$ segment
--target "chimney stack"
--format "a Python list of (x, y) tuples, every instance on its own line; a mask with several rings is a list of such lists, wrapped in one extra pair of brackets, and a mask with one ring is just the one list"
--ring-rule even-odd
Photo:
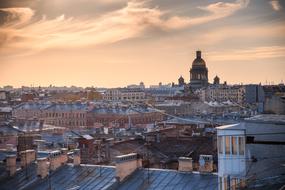
[(73, 162), (74, 166), (76, 166), (80, 165), (81, 161), (80, 154), (80, 150), (79, 149), (75, 149), (74, 152), (73, 158)]
[(178, 171), (188, 172), (192, 172), (193, 171), (193, 167), (192, 162), (193, 164), (192, 158), (186, 157), (179, 157), (178, 161), (179, 163), (178, 167)]
[(61, 152), (57, 150), (55, 151), (50, 152), (49, 158), (50, 160), (50, 168), (53, 172), (54, 171), (59, 167), (60, 167), (62, 162), (61, 161)]
[(67, 152), (68, 154), (68, 149), (66, 148), (62, 148), (61, 151), (61, 164), (64, 165), (67, 163), (68, 159)]
[(35, 150), (24, 150), (26, 151), (22, 151), (20, 152), (21, 166), (23, 168), (25, 167), (34, 161), (35, 161), (36, 157), (35, 152)]
[(199, 160), (199, 172), (204, 173), (209, 173), (213, 171), (213, 156), (211, 155), (200, 155)]
[(127, 177), (132, 174), (135, 170), (142, 167), (142, 160), (139, 158), (137, 153), (130, 153), (130, 154), (118, 156), (116, 156), (116, 177), (121, 181), (122, 181)]
[(9, 173), (9, 176), (13, 176), (16, 172), (16, 155), (7, 155), (6, 158), (6, 169)]
[(39, 130), (42, 131), (44, 124), (44, 120), (42, 118), (39, 122)]
[(37, 161), (37, 175), (41, 177), (41, 178), (45, 178), (48, 175), (49, 171), (48, 159), (46, 157), (44, 158), (38, 158)]

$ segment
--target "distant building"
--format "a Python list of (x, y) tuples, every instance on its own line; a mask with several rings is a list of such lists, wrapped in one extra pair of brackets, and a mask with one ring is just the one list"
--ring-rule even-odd
[(192, 68), (190, 70), (190, 87), (193, 89), (198, 89), (204, 87), (206, 87), (208, 84), (208, 69), (206, 66), (206, 62), (202, 59), (201, 55), (201, 51), (196, 51), (196, 57), (192, 64)]
[[(283, 166), (285, 159), (284, 138), (285, 140), (285, 117), (281, 115), (258, 115), (244, 121), (242, 123), (217, 127), (218, 153), (218, 164), (219, 186), (219, 190), (238, 189), (243, 187), (247, 187), (247, 189), (256, 189), (253, 187), (258, 187), (258, 189), (279, 189), (284, 183), (284, 176), (285, 169)], [(272, 185), (273, 184), (278, 184), (281, 180), (283, 183), (280, 183), (280, 187)]]
[(216, 102), (205, 102), (197, 101), (185, 102), (179, 101), (181, 102), (167, 102), (156, 104), (155, 103), (155, 107), (161, 110), (163, 110), (168, 114), (180, 116), (189, 116), (205, 114), (209, 114), (222, 115), (226, 113), (235, 112), (237, 112), (241, 110), (240, 106), (237, 105), (229, 102), (220, 103)]
[(54, 104), (50, 106), (44, 110), (44, 119), (46, 124), (49, 124), (57, 126), (64, 126), (72, 128), (82, 126), (86, 126), (87, 124), (87, 113), (88, 109), (87, 104), (83, 104), (83, 103), (78, 102), (76, 103), (60, 103)]
[(265, 96), (264, 105), (264, 112), (267, 113), (285, 114), (285, 86), (284, 84), (281, 84), (277, 85), (271, 85), (263, 86)]
[(18, 119), (31, 119), (35, 118), (44, 120), (45, 124), (48, 124), (58, 126), (70, 127), (70, 128), (82, 126), (87, 126), (87, 114), (88, 108), (87, 104), (78, 102), (74, 103), (46, 103), (30, 102), (28, 103), (23, 103), (17, 106), (12, 112), (14, 117)]
[(266, 97), (264, 104), (264, 112), (266, 113), (283, 114), (284, 116), (285, 112), (285, 93), (276, 93), (270, 97)]
[(9, 98), (9, 92), (7, 91), (0, 90), (0, 101), (7, 101)]
[(142, 89), (138, 88), (112, 88), (114, 89), (110, 89), (106, 90), (103, 96), (104, 101), (105, 100), (114, 101), (132, 101), (137, 102), (144, 101), (145, 99), (145, 93)]
[(145, 90), (147, 98), (150, 99), (154, 99), (154, 101), (158, 102), (162, 102), (169, 98), (173, 97), (177, 95), (182, 94), (183, 89), (184, 91), (184, 86), (177, 86), (165, 85), (159, 84), (161, 85), (151, 85), (150, 88), (146, 88)]
[(38, 102), (28, 102), (26, 103), (22, 103), (16, 106), (15, 107), (12, 112), (12, 116), (18, 119), (22, 119), (36, 118), (41, 119), (39, 118), (44, 118), (45, 116), (44, 110), (53, 105), (50, 103), (45, 103), (47, 102), (42, 103)]
[(161, 121), (164, 119), (164, 115), (160, 112), (153, 109), (141, 107), (133, 107), (135, 108), (116, 105), (112, 106), (111, 105), (107, 106), (95, 106), (92, 110), (88, 112), (87, 119), (87, 125), (90, 126), (95, 126), (100, 124), (101, 126), (112, 127), (124, 127), (129, 128), (127, 127), (145, 124), (152, 124), (156, 122)]
[(265, 96), (263, 88), (261, 85), (249, 84), (251, 85), (244, 85), (245, 90), (245, 94), (244, 99), (245, 103), (254, 104), (252, 103), (264, 102), (264, 96)]
[(145, 87), (144, 83), (142, 82), (141, 81), (139, 85), (133, 84), (127, 86), (127, 88), (137, 88), (144, 89)]
[(0, 107), (0, 122), (1, 122), (7, 121), (12, 118), (12, 108), (10, 107)]
[(202, 101), (206, 101), (211, 102), (209, 101), (224, 102), (229, 101), (237, 103), (243, 103), (244, 101), (244, 88), (241, 86), (234, 86), (222, 85), (218, 85), (216, 86), (210, 86), (204, 89), (200, 90), (200, 92), (199, 93)]
[(219, 85), (220, 83), (220, 78), (216, 75), (214, 78), (213, 84), (215, 85)]
[(185, 82), (183, 77), (181, 75), (178, 80), (178, 86), (180, 86), (180, 87), (185, 85)]
[(9, 91), (1, 90), (0, 91), (0, 106), (5, 106), (9, 104), (11, 100), (11, 95)]
[(21, 97), (21, 101), (24, 102), (32, 101), (37, 97), (38, 97), (36, 93), (30, 92), (26, 92), (22, 94)]

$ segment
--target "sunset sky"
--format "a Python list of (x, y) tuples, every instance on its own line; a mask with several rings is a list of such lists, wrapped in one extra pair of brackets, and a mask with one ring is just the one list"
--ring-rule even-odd
[(240, 83), (258, 83), (273, 82), (277, 84), (285, 80), (285, 1), (281, 0), (196, 0), (135, 0), (131, 1), (123, 0), (0, 0), (0, 86), (11, 85), (18, 87), (23, 85), (46, 86), (51, 84), (58, 86), (83, 86), (112, 87), (125, 86), (129, 84), (137, 84), (142, 81), (147, 85), (154, 84), (176, 82), (181, 74), (189, 82), (189, 71), (197, 49), (201, 50), (209, 71), (209, 79), (211, 83), (215, 75), (231, 84)]

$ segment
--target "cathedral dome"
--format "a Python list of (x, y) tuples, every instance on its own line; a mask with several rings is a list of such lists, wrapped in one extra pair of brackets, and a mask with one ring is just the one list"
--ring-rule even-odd
[(201, 51), (197, 51), (196, 53), (196, 57), (193, 62), (192, 64), (192, 68), (194, 66), (206, 66), (206, 62), (201, 58)]
[(190, 87), (193, 89), (198, 89), (204, 87), (206, 87), (208, 84), (208, 70), (206, 66), (206, 62), (202, 59), (201, 55), (201, 51), (196, 51), (196, 57), (193, 62), (192, 64), (192, 68), (190, 70)]

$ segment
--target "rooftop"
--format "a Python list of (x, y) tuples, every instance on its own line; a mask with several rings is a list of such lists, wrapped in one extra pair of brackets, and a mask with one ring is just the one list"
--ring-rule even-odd
[(3, 180), (0, 181), (0, 189), (4, 190), (17, 189), (26, 189), (41, 190), (50, 188), (55, 189), (90, 189), (94, 190), (99, 189), (117, 189), (122, 190), (143, 189), (147, 190), (172, 189), (177, 189), (181, 190), (185, 189), (209, 189), (213, 190), (218, 189), (218, 179), (217, 175), (211, 174), (201, 174), (197, 172), (179, 172), (175, 170), (155, 169), (139, 169), (130, 176), (120, 183), (115, 179), (116, 172), (116, 168), (111, 166), (86, 165), (74, 166), (71, 164), (64, 165), (54, 172), (52, 173), (50, 178), (47, 177), (43, 179), (36, 176), (36, 165), (34, 164), (29, 166), (27, 174), (28, 178), (26, 178), (26, 173), (24, 170), (18, 171), (14, 177)]
[(208, 175), (196, 173), (184, 172), (179, 172), (175, 170), (155, 169), (140, 169), (133, 174), (133, 175), (120, 185), (118, 189), (121, 190), (145, 189), (148, 190), (158, 190), (173, 189), (178, 190), (197, 189), (205, 190), (209, 189), (213, 190), (218, 189), (218, 179), (217, 175), (210, 174)]
[(51, 105), (51, 104), (47, 102), (45, 103), (33, 102), (29, 102), (27, 103), (22, 103), (16, 106), (15, 109), (26, 109), (37, 110), (41, 110), (49, 108)]
[(262, 115), (257, 115), (246, 119), (244, 120), (251, 122), (256, 122), (273, 123), (280, 123), (285, 124), (285, 115), (271, 114), (260, 114)]
[(47, 110), (58, 111), (65, 111), (74, 110), (87, 111), (88, 107), (87, 104), (77, 103), (56, 103), (58, 104), (53, 104), (53, 105), (47, 108)]

